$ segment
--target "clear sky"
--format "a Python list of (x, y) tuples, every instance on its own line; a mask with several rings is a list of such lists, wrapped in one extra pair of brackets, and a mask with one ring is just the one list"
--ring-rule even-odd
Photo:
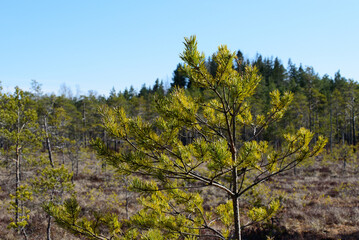
[(28, 91), (32, 79), (42, 84), (43, 91), (47, 93), (59, 93), (60, 86), (64, 84), (72, 89), (73, 93), (86, 94), (88, 90), (93, 90), (100, 94), (108, 94), (113, 86), (118, 91), (133, 86), (138, 91), (143, 84), (151, 87), (157, 78), (170, 84), (173, 71), (180, 61), (179, 55), (183, 50), (183, 37), (195, 34), (198, 40), (199, 48), (208, 56), (215, 52), (219, 44), (227, 44), (232, 51), (241, 50), (247, 58), (253, 59), (258, 52), (265, 57), (278, 56), (286, 67), (289, 57), (295, 65), (312, 66), (321, 76), (325, 74), (332, 76), (339, 70), (344, 77), (359, 81), (359, 0), (303, 0), (299, 1), (281, 0), (226, 1), (202, 0), (150, 0), (63, 0), (59, 1), (39, 0), (0, 0), (0, 81), (5, 91), (12, 91), (16, 85)]

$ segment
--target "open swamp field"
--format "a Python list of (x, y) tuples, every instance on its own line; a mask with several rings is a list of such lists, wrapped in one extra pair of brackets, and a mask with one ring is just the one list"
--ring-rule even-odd
[[(283, 192), (282, 208), (269, 224), (257, 224), (244, 229), (243, 239), (266, 239), (269, 235), (273, 239), (347, 239), (359, 239), (359, 192), (358, 169), (355, 164), (347, 164), (344, 170), (342, 162), (327, 161), (328, 155), (321, 155), (306, 166), (302, 166), (271, 179), (265, 184), (273, 190), (277, 190)], [(123, 176), (118, 176), (108, 167), (103, 165), (92, 152), (82, 155), (78, 160), (78, 173), (73, 175), (73, 180), (77, 197), (82, 208), (81, 215), (93, 211), (113, 212), (121, 218), (127, 218), (140, 209), (136, 199), (140, 196), (125, 189), (129, 180)], [(0, 239), (5, 240), (19, 239), (19, 235), (7, 227), (11, 221), (11, 215), (8, 210), (10, 201), (9, 194), (14, 187), (15, 181), (11, 163), (1, 165), (0, 172)], [(46, 239), (47, 217), (41, 207), (41, 197), (34, 195), (33, 200), (26, 204), (29, 210), (29, 224), (26, 229), (28, 239)], [(73, 240), (83, 238), (70, 234), (53, 223), (52, 228), (52, 240), (64, 239)], [(209, 209), (212, 203), (218, 203), (227, 197), (219, 194), (213, 188), (207, 188), (205, 201)], [(36, 170), (24, 172), (23, 181), (36, 175)], [(70, 170), (74, 165), (70, 161), (66, 160), (65, 164)], [(246, 209), (246, 202), (241, 202), (242, 209)]]

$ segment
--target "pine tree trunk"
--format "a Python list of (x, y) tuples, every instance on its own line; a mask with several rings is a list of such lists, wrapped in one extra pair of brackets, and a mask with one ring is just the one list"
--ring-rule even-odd
[(85, 101), (83, 101), (83, 128), (84, 126), (83, 135), (84, 146), (87, 147), (87, 143), (86, 128), (86, 116), (85, 105)]
[(338, 117), (338, 113), (336, 113), (336, 131), (337, 139), (337, 143), (340, 144), (340, 133), (339, 128)]
[(15, 208), (16, 206), (15, 213), (15, 224), (17, 225), (19, 221), (19, 217), (20, 201), (17, 193), (19, 189), (20, 185), (20, 159), (21, 161), (20, 154), (20, 149), (18, 145), (16, 147), (16, 162), (15, 166), (16, 170), (16, 176), (15, 193)]
[(129, 201), (128, 190), (126, 190), (126, 200), (125, 205), (126, 215), (126, 219), (130, 220), (128, 219), (130, 219), (129, 216)]
[[(19, 138), (17, 138), (16, 145), (16, 164), (15, 169), (16, 174), (15, 195), (15, 224), (17, 225), (19, 222), (19, 209), (21, 209), (20, 205), (21, 203), (18, 195), (18, 191), (20, 186), (21, 177), (20, 172), (21, 162), (21, 149), (19, 141)], [(17, 120), (17, 132), (19, 136), (20, 130), (20, 114), (18, 109)], [(20, 230), (19, 228), (19, 232), (20, 234)]]
[(51, 219), (52, 219), (51, 215), (48, 215), (48, 219), (47, 230), (47, 240), (51, 240)]
[(61, 147), (62, 157), (62, 164), (65, 165), (65, 156), (64, 149), (65, 147), (63, 143)]
[(310, 103), (309, 110), (309, 129), (312, 133), (313, 128), (312, 130), (312, 112), (311, 105)]
[(21, 231), (24, 237), (24, 240), (28, 240), (28, 237), (26, 233), (25, 228), (24, 229), (23, 227)]
[(332, 108), (330, 104), (330, 153), (332, 153), (333, 139), (332, 133), (333, 135), (332, 126)]
[(235, 224), (235, 228), (234, 239), (239, 240), (241, 240), (241, 230), (240, 223), (239, 206), (238, 197), (233, 197), (232, 201), (233, 201), (234, 218)]
[(48, 130), (47, 119), (45, 116), (44, 120), (45, 130), (46, 138), (46, 142), (48, 153), (49, 159), (51, 166), (51, 167), (55, 167), (54, 166), (52, 155), (52, 151), (49, 137)]
[[(232, 182), (233, 186), (232, 190), (233, 194), (232, 198), (232, 202), (234, 214), (234, 222), (235, 228), (234, 239), (237, 240), (241, 240), (241, 226), (240, 222), (239, 205), (239, 197), (237, 193), (238, 191), (238, 170), (236, 166), (234, 166), (232, 172)], [(235, 163), (237, 158), (236, 139), (236, 120), (234, 116), (232, 119), (232, 144), (233, 144), (231, 148), (232, 158), (233, 162)]]
[(346, 168), (346, 158), (344, 158), (343, 163), (343, 170), (347, 169)]
[(356, 144), (355, 129), (355, 119), (354, 108), (352, 111), (352, 143), (354, 147)]
[(239, 240), (241, 240), (241, 231), (240, 220), (239, 207), (239, 203), (237, 194), (236, 194), (238, 190), (237, 181), (237, 169), (238, 168), (234, 167), (232, 175), (233, 177), (233, 191), (234, 195), (232, 196), (232, 200), (234, 216), (234, 224), (235, 226), (234, 239)]
[(76, 159), (76, 178), (78, 176), (79, 172), (79, 159), (76, 155), (75, 161)]
[[(53, 169), (54, 167), (54, 165), (52, 155), (52, 151), (49, 137), (48, 130), (47, 119), (45, 116), (44, 122), (45, 126), (46, 140), (47, 147), (49, 159), (50, 164)], [(48, 215), (47, 233), (47, 240), (51, 240), (51, 215)], [(51, 202), (52, 200), (52, 194), (51, 196)]]

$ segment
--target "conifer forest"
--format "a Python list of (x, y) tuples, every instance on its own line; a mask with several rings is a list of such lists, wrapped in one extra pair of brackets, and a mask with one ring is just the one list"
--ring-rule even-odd
[(281, 62), (280, 58), (265, 58), (259, 54), (253, 59), (246, 59), (240, 50), (234, 52), (222, 44), (212, 56), (204, 56), (194, 36), (186, 38), (169, 86), (157, 78), (151, 87), (144, 85), (139, 91), (131, 87), (121, 91), (114, 90), (126, 86), (115, 86), (106, 97), (90, 90), (87, 95), (73, 96), (65, 86), (59, 95), (43, 93), (41, 84), (33, 79), (31, 91), (25, 91), (17, 87), (11, 93), (0, 91), (0, 239), (40, 239), (53, 240), (98, 239), (102, 240), (129, 239), (233, 239), (241, 240), (298, 239), (359, 239), (359, 121), (359, 83), (352, 79), (348, 79), (338, 71), (333, 77), (316, 73), (313, 67)]

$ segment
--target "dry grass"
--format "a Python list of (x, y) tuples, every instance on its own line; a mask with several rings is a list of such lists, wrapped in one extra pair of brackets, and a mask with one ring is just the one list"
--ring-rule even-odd
[(283, 209), (277, 217), (278, 219), (275, 225), (280, 231), (275, 239), (359, 239), (359, 183), (356, 170), (349, 167), (344, 170), (342, 164), (334, 163), (325, 163), (322, 158), (317, 158), (314, 165), (307, 167), (297, 168), (296, 171), (287, 172), (269, 183), (273, 189), (277, 189), (284, 190), (287, 194), (284, 203)]
[[(245, 230), (243, 239), (266, 239), (266, 236), (272, 236), (277, 239), (359, 239), (359, 184), (356, 170), (351, 169), (349, 165), (344, 172), (340, 163), (327, 163), (318, 158), (314, 165), (297, 168), (295, 172), (291, 171), (277, 177), (266, 183), (274, 190), (281, 190), (286, 193), (283, 208), (271, 224), (254, 226)], [(75, 188), (80, 204), (83, 208), (83, 212), (89, 212), (97, 210), (113, 212), (126, 219), (126, 212), (125, 207), (126, 197), (129, 201), (129, 215), (133, 214), (138, 207), (136, 201), (136, 195), (129, 193), (125, 190), (125, 179), (114, 175), (113, 171), (103, 166), (92, 156), (81, 160), (79, 175), (74, 178)], [(14, 178), (11, 166), (0, 166), (0, 240), (23, 239), (12, 230), (7, 229), (11, 217), (7, 211), (9, 200), (9, 194), (14, 187)], [(32, 209), (30, 223), (26, 230), (30, 239), (46, 239), (46, 217), (40, 206), (40, 200), (36, 198), (30, 207)], [(227, 197), (219, 194), (212, 187), (206, 191), (205, 201), (207, 210), (213, 204)], [(69, 240), (82, 239), (65, 232), (54, 224), (52, 230), (52, 240), (64, 239)], [(28, 172), (24, 175), (29, 179), (32, 173)]]
[[(92, 156), (81, 159), (79, 166), (79, 174), (73, 177), (73, 181), (75, 185), (76, 194), (83, 213), (88, 213), (94, 211), (109, 211), (115, 213), (124, 218), (126, 217), (125, 204), (127, 197), (130, 203), (129, 214), (133, 214), (135, 208), (136, 198), (135, 194), (128, 194), (124, 187), (122, 179), (117, 179), (115, 173), (108, 168), (104, 168), (98, 160)], [(7, 227), (11, 221), (11, 216), (7, 210), (10, 200), (9, 194), (14, 192), (15, 182), (15, 177), (12, 171), (12, 166), (3, 164), (0, 168), (0, 240), (14, 240), (23, 239), (23, 237)], [(25, 228), (29, 240), (36, 239), (46, 239), (47, 217), (41, 207), (41, 198), (35, 195), (34, 200), (27, 207), (31, 209), (29, 225)], [(83, 238), (68, 233), (53, 223), (52, 226), (52, 240), (75, 240)], [(35, 171), (28, 171), (23, 174), (23, 182), (32, 177)], [(71, 162), (65, 162), (69, 169), (71, 169)], [(69, 195), (63, 197), (69, 197)]]

